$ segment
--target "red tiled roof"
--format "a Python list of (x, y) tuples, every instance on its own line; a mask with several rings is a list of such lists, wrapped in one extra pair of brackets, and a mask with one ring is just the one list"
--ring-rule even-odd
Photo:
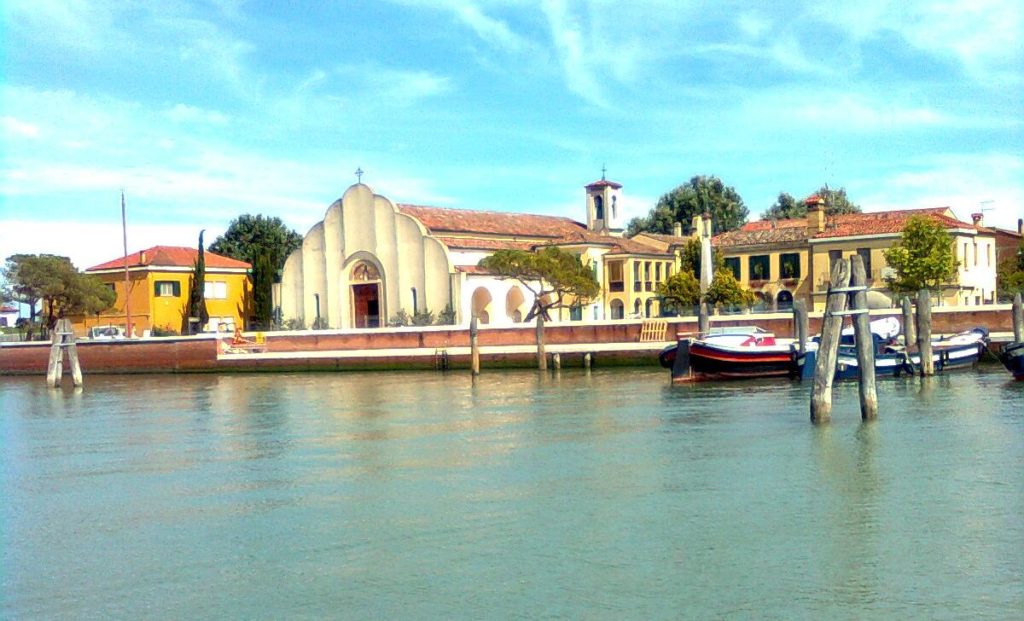
[[(197, 249), (188, 247), (160, 246), (156, 246), (131, 254), (127, 257), (129, 267), (193, 267), (198, 253)], [(206, 268), (247, 269), (251, 267), (249, 263), (213, 253), (208, 251), (204, 251)], [(84, 271), (99, 271), (113, 269), (123, 269), (125, 264), (125, 258), (121, 257), (89, 268)]]
[(672, 245), (679, 245), (688, 243), (692, 236), (678, 236), (665, 234), (644, 232), (643, 235), (647, 236)]
[[(494, 250), (507, 248), (529, 250), (539, 246), (583, 244), (608, 246), (613, 254), (665, 254), (657, 249), (629, 239), (601, 235), (587, 230), (585, 225), (568, 218), (530, 214), (465, 210), (398, 204), (401, 212), (416, 218), (445, 244), (452, 248)], [(443, 235), (449, 233), (504, 236), (506, 239)]]
[(588, 189), (604, 187), (610, 187), (614, 189), (619, 189), (623, 186), (618, 183), (601, 179), (585, 186)]
[(478, 265), (461, 265), (455, 267), (456, 271), (465, 273), (470, 274), (491, 274), (492, 272)]
[[(826, 217), (825, 230), (810, 237), (812, 239), (824, 239), (870, 235), (900, 234), (905, 227), (907, 219), (913, 216), (923, 216), (938, 222), (948, 229), (980, 229), (973, 224), (960, 221), (951, 216), (948, 208), (929, 208), (870, 213), (845, 214)], [(773, 221), (756, 221), (747, 223), (737, 230), (721, 233), (713, 238), (712, 243), (717, 247), (749, 246), (790, 243), (809, 240), (807, 218), (796, 218)]]
[(814, 235), (815, 239), (870, 235), (898, 234), (902, 232), (908, 219), (913, 216), (923, 216), (939, 223), (947, 229), (965, 229), (978, 230), (974, 224), (960, 221), (949, 215), (949, 208), (929, 208), (871, 213), (847, 214), (827, 217), (825, 230)]

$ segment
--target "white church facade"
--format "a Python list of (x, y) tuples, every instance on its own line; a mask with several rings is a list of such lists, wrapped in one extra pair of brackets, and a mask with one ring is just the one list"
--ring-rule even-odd
[(656, 288), (677, 269), (676, 250), (687, 240), (679, 236), (648, 236), (634, 240), (623, 238), (622, 185), (602, 179), (585, 186), (586, 224), (568, 218), (533, 214), (453, 209), (394, 203), (360, 182), (348, 188), (304, 237), (302, 247), (287, 258), (282, 277), (280, 302), (282, 318), (298, 320), (302, 325), (342, 329), (383, 327), (401, 312), (408, 316), (426, 312), (437, 314), (449, 309), (457, 324), (467, 324), (474, 315), (482, 324), (509, 325), (522, 322), (534, 302), (532, 293), (515, 279), (500, 279), (477, 266), (481, 259), (502, 248), (529, 250), (554, 245), (578, 255), (594, 271), (602, 293), (588, 305), (560, 311), (556, 321), (610, 320), (659, 316)]

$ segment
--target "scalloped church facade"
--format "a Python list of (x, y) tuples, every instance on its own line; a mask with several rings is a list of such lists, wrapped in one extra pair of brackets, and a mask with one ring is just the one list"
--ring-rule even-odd
[(509, 325), (522, 322), (534, 302), (532, 293), (514, 279), (499, 279), (478, 267), (479, 261), (500, 248), (529, 249), (553, 245), (580, 256), (584, 264), (592, 267), (602, 292), (591, 304), (558, 311), (557, 321), (587, 321), (660, 316), (656, 287), (676, 270), (676, 249), (687, 240), (680, 236), (645, 236), (643, 240), (623, 238), (622, 185), (603, 178), (585, 186), (586, 224), (568, 218), (530, 214), (451, 209), (394, 203), (362, 183), (349, 187), (305, 236), (301, 247), (286, 260), (281, 285), (281, 310), (284, 320), (297, 319), (304, 325), (345, 329), (382, 327), (402, 312), (409, 316), (426, 312), (437, 314), (450, 308), (461, 325), (475, 315), (482, 324)]

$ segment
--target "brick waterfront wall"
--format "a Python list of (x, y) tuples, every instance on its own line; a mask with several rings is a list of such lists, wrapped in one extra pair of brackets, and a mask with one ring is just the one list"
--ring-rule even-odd
[[(389, 368), (433, 367), (435, 359), (403, 357), (400, 352), (385, 357), (281, 361), (245, 360), (217, 361), (217, 339), (210, 335), (121, 341), (79, 342), (78, 349), (84, 373), (158, 373), (292, 369)], [(347, 331), (272, 332), (264, 336), (271, 352), (401, 349), (442, 349), (469, 346), (469, 333), (467, 328), (430, 327)], [(582, 324), (547, 325), (545, 333), (547, 345), (559, 345), (602, 343), (638, 343), (642, 324), (640, 320)], [(1013, 329), (1009, 305), (998, 305), (969, 310), (934, 308), (932, 315), (934, 333), (953, 333), (979, 326), (994, 332), (1008, 332)], [(50, 350), (49, 343), (0, 344), (0, 375), (45, 374)], [(756, 325), (781, 337), (793, 337), (793, 323), (790, 314), (711, 316), (711, 327), (726, 327)], [(478, 340), (481, 347), (527, 345), (535, 344), (535, 326), (481, 328)], [(650, 349), (637, 350), (602, 354), (597, 362), (636, 363), (656, 363)], [(697, 332), (697, 318), (675, 318), (669, 320), (666, 340)], [(503, 353), (490, 355), (485, 361), (493, 365), (524, 365), (532, 360), (532, 354)], [(811, 335), (820, 331), (821, 314), (812, 314), (809, 321)], [(870, 317), (901, 316), (898, 311), (874, 311)], [(451, 363), (464, 366), (468, 361), (453, 356)], [(579, 361), (565, 360), (567, 366)]]

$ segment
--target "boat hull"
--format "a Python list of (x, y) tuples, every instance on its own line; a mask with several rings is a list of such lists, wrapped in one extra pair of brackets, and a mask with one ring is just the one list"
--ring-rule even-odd
[(1001, 361), (1014, 378), (1019, 381), (1024, 381), (1024, 340), (1006, 344), (999, 356)]
[(698, 341), (685, 340), (680, 342), (673, 353), (672, 378), (674, 382), (684, 382), (789, 377), (798, 377), (801, 359), (795, 351), (785, 346), (777, 346), (762, 348), (751, 347), (744, 351), (736, 351), (740, 348), (719, 347)]
[[(980, 341), (942, 347), (934, 346), (932, 357), (933, 365), (936, 372), (972, 367), (978, 362), (984, 353), (986, 347), (984, 341)], [(919, 353), (897, 353), (882, 353), (875, 356), (875, 367), (876, 377), (899, 377), (905, 375), (913, 376), (920, 371), (921, 358)], [(842, 347), (839, 352), (837, 362), (836, 378), (842, 380), (859, 378), (860, 371), (855, 348)]]

